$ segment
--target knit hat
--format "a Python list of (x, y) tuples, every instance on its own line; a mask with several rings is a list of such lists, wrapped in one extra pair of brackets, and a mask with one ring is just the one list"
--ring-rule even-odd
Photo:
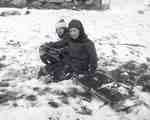
[(59, 20), (56, 24), (56, 29), (59, 28), (67, 28), (67, 25), (64, 19)]

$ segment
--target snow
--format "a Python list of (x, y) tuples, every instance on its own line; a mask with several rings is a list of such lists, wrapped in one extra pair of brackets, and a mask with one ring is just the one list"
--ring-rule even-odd
[[(63, 103), (59, 98), (58, 94), (61, 94), (62, 92), (72, 94), (72, 89), (76, 88), (77, 90), (84, 91), (83, 88), (72, 81), (63, 81), (59, 83), (46, 84), (41, 80), (37, 80), (37, 73), (41, 65), (43, 65), (40, 60), (38, 53), (38, 49), (41, 44), (51, 41), (56, 41), (55, 24), (60, 18), (64, 18), (67, 22), (75, 18), (81, 20), (85, 27), (86, 32), (88, 35), (95, 43), (98, 55), (100, 59), (99, 64), (103, 66), (103, 63), (112, 63), (107, 66), (109, 70), (127, 61), (132, 60), (143, 63), (147, 61), (146, 57), (150, 57), (149, 49), (150, 50), (149, 44), (150, 26), (149, 19), (150, 21), (150, 12), (146, 12), (143, 14), (139, 14), (137, 10), (143, 9), (143, 4), (141, 0), (138, 4), (133, 7), (126, 8), (127, 6), (131, 6), (138, 0), (134, 0), (131, 5), (128, 0), (128, 5), (124, 5), (126, 2), (121, 3), (117, 0), (112, 2), (112, 9), (105, 11), (88, 11), (84, 10), (80, 11), (66, 10), (40, 10), (30, 9), (31, 13), (28, 15), (24, 15), (25, 9), (4, 8), (0, 8), (0, 12), (7, 10), (16, 10), (21, 12), (21, 15), (2, 17), (0, 17), (0, 59), (7, 57), (0, 62), (8, 66), (4, 68), (0, 69), (0, 81), (8, 81), (10, 87), (0, 89), (1, 90), (16, 92), (18, 96), (23, 95), (22, 98), (17, 100), (8, 102), (0, 105), (0, 120), (57, 120), (59, 119), (64, 120), (100, 120), (149, 120), (150, 114), (150, 110), (143, 105), (137, 106), (130, 114), (122, 113), (118, 113), (113, 110), (107, 105), (100, 108), (103, 102), (94, 98), (90, 103), (81, 98), (65, 97), (69, 101), (68, 105)], [(150, 97), (149, 93), (145, 93), (138, 89), (135, 89), (138, 97), (148, 105), (150, 102)], [(75, 112), (76, 109), (80, 109), (81, 106), (86, 106), (92, 110), (92, 115), (82, 115)], [(52, 108), (47, 103), (52, 100), (57, 102), (61, 107), (56, 108)], [(28, 101), (24, 98), (29, 95), (33, 95), (37, 97), (37, 101)], [(133, 104), (130, 100), (127, 104)], [(120, 3), (122, 6), (117, 7)], [(16, 108), (14, 104), (17, 104)]]

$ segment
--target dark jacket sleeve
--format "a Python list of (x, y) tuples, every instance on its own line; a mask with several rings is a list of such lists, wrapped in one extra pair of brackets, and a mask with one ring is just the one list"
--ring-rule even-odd
[(49, 42), (51, 43), (46, 43), (42, 45), (39, 47), (39, 51), (40, 59), (41, 59), (43, 63), (48, 64), (47, 62), (48, 58), (48, 52), (49, 48), (53, 45), (53, 42)]
[(47, 54), (47, 53), (49, 49), (54, 43), (52, 42), (48, 43), (46, 43), (40, 46), (39, 50), (40, 56), (42, 56), (46, 54)]
[(67, 40), (59, 40), (61, 41), (53, 42), (46, 43), (42, 45), (41, 45), (39, 49), (40, 55), (42, 55), (42, 56), (46, 54), (48, 54), (49, 50), (51, 50), (53, 48), (54, 50), (54, 48), (62, 50), (60, 49), (63, 48), (66, 46), (67, 42)]
[(89, 41), (87, 47), (88, 54), (89, 58), (89, 72), (92, 74), (96, 71), (98, 58), (97, 59), (97, 55), (94, 43), (91, 41)]
[(67, 40), (62, 40), (55, 42), (52, 47), (60, 49), (58, 48), (62, 48), (66, 46), (67, 42)]

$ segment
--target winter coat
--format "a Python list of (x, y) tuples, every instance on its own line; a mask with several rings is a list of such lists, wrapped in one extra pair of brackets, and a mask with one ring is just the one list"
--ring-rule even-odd
[(69, 42), (68, 48), (66, 49), (68, 49), (66, 53), (67, 53), (66, 57), (68, 58), (67, 63), (72, 67), (73, 71), (79, 73), (83, 74), (90, 73), (94, 73), (97, 67), (97, 57), (95, 48), (93, 42), (91, 42), (91, 41), (87, 39), (87, 42), (83, 43), (79, 43)]
[(97, 67), (97, 57), (96, 50), (94, 44), (91, 40), (89, 40), (86, 34), (85, 34), (83, 26), (81, 22), (77, 20), (72, 20), (69, 24), (69, 29), (73, 27), (78, 28), (80, 30), (80, 34), (78, 39), (74, 40), (70, 38), (70, 40), (68, 42), (68, 46), (66, 50), (67, 52), (66, 51), (67, 55), (66, 58), (68, 59), (67, 62), (72, 68), (74, 72), (81, 74), (88, 73), (88, 74), (90, 73), (94, 73)]
[(67, 42), (65, 41), (67, 41), (69, 37), (67, 29), (66, 29), (64, 34), (60, 39), (60, 40), (56, 42), (52, 42), (46, 43), (40, 46), (39, 51), (40, 57), (43, 63), (44, 62), (45, 64), (49, 64), (48, 60), (49, 61), (53, 63), (55, 63), (61, 61), (61, 60), (63, 56), (61, 53), (62, 49), (65, 47)]

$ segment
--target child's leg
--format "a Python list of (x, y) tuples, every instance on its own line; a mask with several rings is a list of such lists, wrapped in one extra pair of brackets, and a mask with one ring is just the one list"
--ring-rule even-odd
[(54, 81), (59, 82), (57, 81), (62, 81), (64, 78), (64, 65), (60, 62), (61, 63), (57, 63), (53, 65), (53, 73)]

